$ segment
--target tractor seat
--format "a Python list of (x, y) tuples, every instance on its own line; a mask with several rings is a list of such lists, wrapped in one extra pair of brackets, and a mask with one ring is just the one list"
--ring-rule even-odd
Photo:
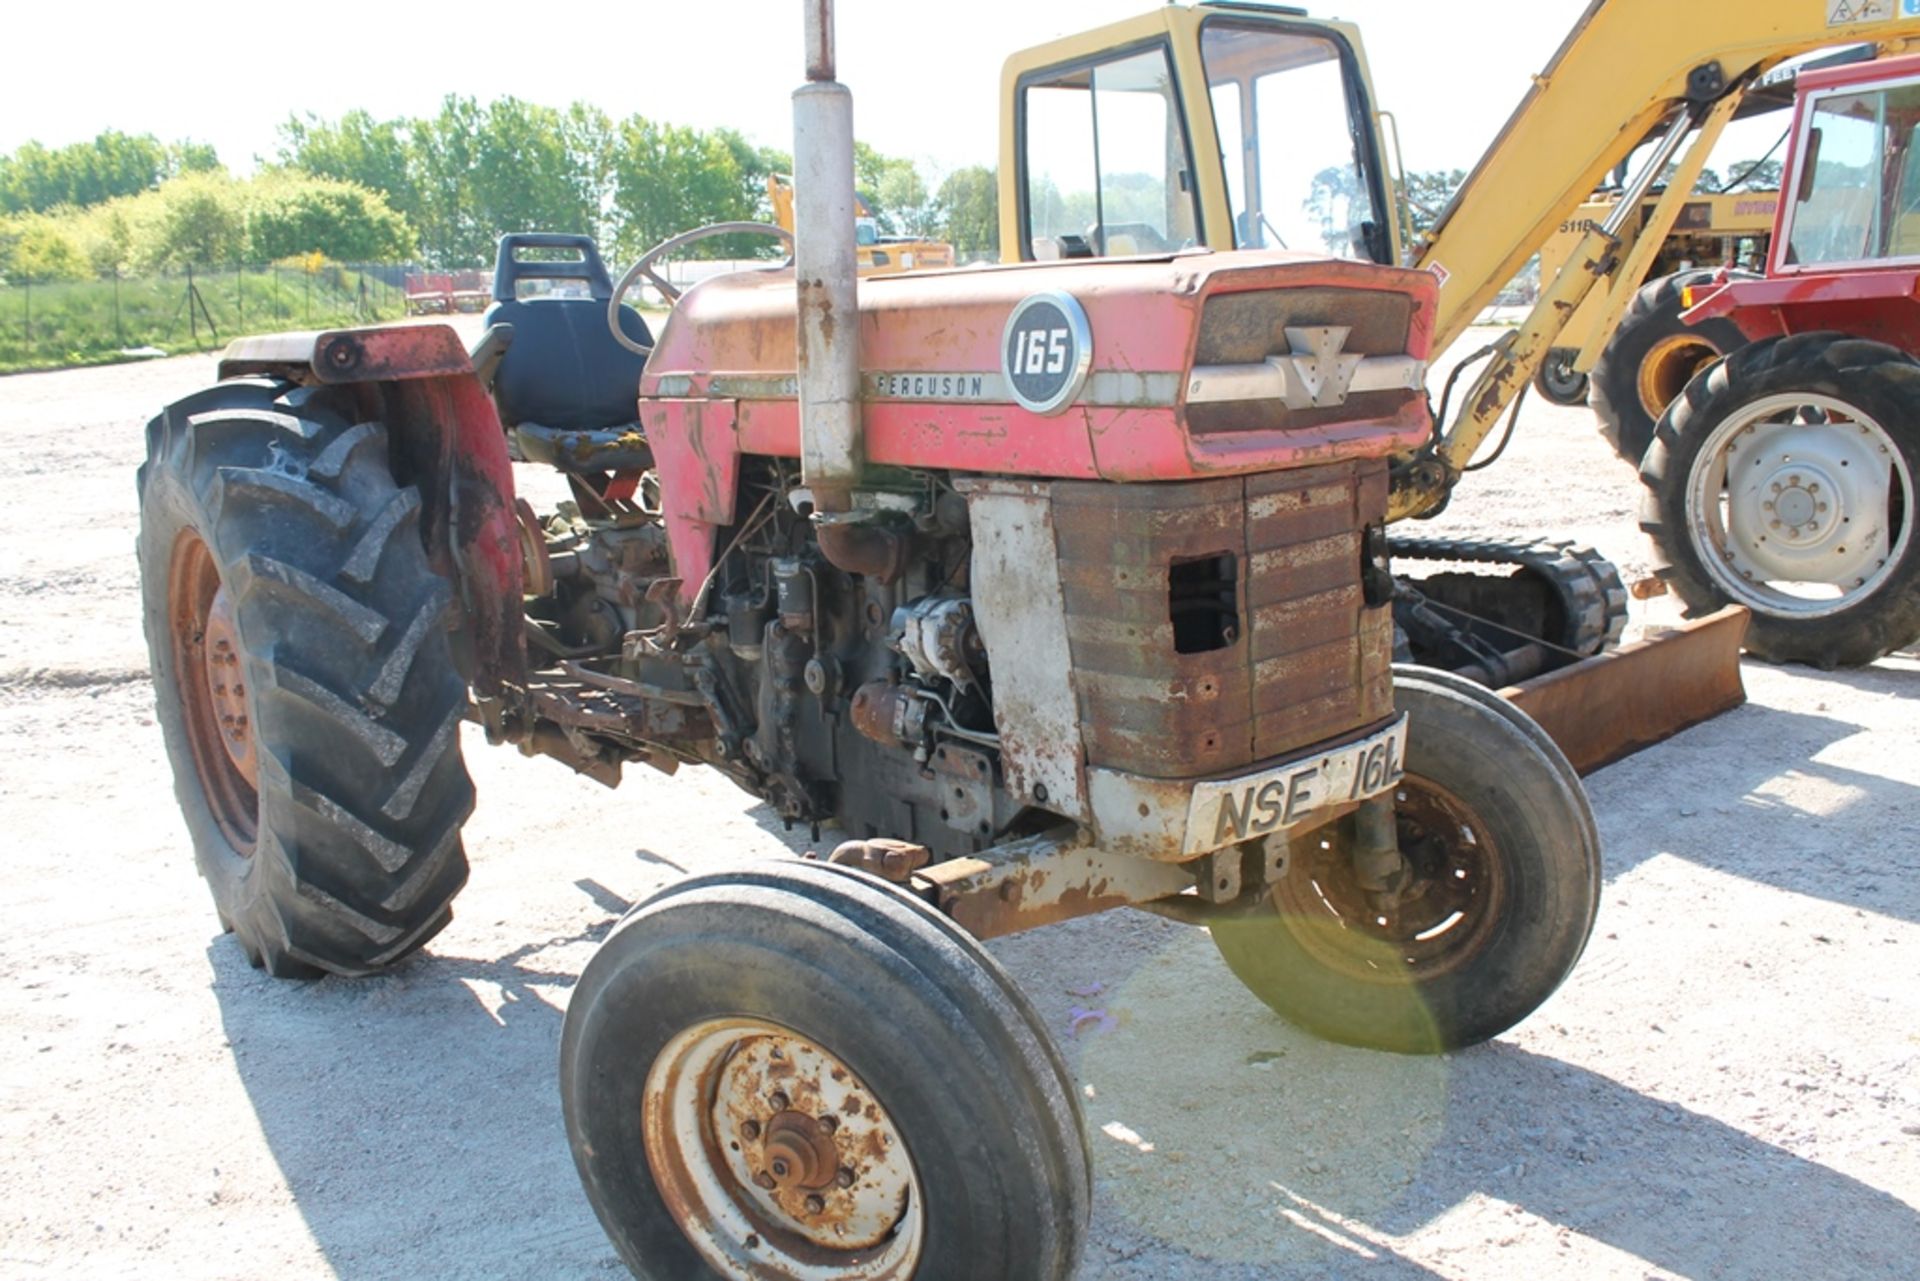
[[(515, 233), (500, 238), (492, 303), (484, 323), (513, 325), (513, 340), (501, 358), (492, 390), (503, 425), (512, 428), (525, 423), (565, 431), (588, 431), (622, 426), (636, 421), (639, 380), (647, 359), (619, 345), (608, 328), (606, 313), (613, 287), (596, 247), (590, 237), (539, 233)], [(651, 331), (637, 311), (623, 305), (619, 312), (623, 332), (635, 343), (652, 347)], [(538, 280), (557, 284), (548, 296), (519, 297), (521, 283)], [(522, 260), (525, 250), (572, 251), (576, 256), (557, 260)]]

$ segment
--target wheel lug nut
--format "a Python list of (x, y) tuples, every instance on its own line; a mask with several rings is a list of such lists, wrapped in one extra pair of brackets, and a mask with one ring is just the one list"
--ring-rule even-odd
[(1777, 519), (1770, 522), (1770, 528), (1777, 530), (1782, 529), (1783, 525), (1781, 521)]
[(835, 1181), (840, 1188), (850, 1188), (855, 1180), (855, 1172), (849, 1167), (842, 1167), (839, 1171)]
[(777, 1186), (774, 1176), (764, 1171), (755, 1176), (754, 1181), (762, 1189), (771, 1191)]
[(1763, 503), (1763, 510), (1770, 512), (1772, 512), (1775, 508), (1774, 502), (1768, 501)]
[(769, 1096), (768, 1103), (775, 1112), (786, 1111), (790, 1105), (790, 1100), (784, 1092), (776, 1091)]
[(825, 1210), (825, 1204), (824, 1199), (817, 1195), (809, 1195), (806, 1199), (804, 1204), (807, 1212), (811, 1214), (820, 1214)]
[(757, 1121), (749, 1119), (742, 1126), (742, 1135), (749, 1140), (754, 1140), (759, 1138), (761, 1131), (761, 1126)]
[(821, 1116), (816, 1124), (827, 1133), (832, 1135), (837, 1129), (839, 1123), (837, 1117), (829, 1113)]

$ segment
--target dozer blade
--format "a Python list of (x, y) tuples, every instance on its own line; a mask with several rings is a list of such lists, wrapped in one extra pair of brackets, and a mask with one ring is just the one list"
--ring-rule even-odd
[(1740, 670), (1740, 653), (1750, 615), (1745, 607), (1733, 606), (1650, 640), (1644, 640), (1503, 689), (1499, 693), (1527, 713), (1545, 729), (1583, 776), (1742, 704), (1746, 697)]

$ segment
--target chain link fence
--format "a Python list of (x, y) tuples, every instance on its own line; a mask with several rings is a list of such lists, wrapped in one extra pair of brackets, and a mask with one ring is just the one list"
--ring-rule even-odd
[(251, 333), (327, 328), (398, 319), (407, 314), (408, 264), (295, 262), (263, 265), (197, 266), (158, 275), (44, 282), (16, 278), (0, 282), (0, 373), (217, 349), (236, 337)]

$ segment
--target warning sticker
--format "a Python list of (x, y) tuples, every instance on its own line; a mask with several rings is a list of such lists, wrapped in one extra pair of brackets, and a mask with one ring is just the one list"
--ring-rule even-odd
[[(1894, 0), (1826, 0), (1828, 7), (1827, 26), (1835, 27), (1861, 23), (1891, 20), (1894, 16)], [(1908, 12), (1912, 13), (1916, 7), (1913, 0), (1903, 0)]]
[(1450, 273), (1440, 262), (1436, 261), (1429, 264), (1427, 270), (1438, 279), (1440, 285), (1444, 287), (1450, 277)]

